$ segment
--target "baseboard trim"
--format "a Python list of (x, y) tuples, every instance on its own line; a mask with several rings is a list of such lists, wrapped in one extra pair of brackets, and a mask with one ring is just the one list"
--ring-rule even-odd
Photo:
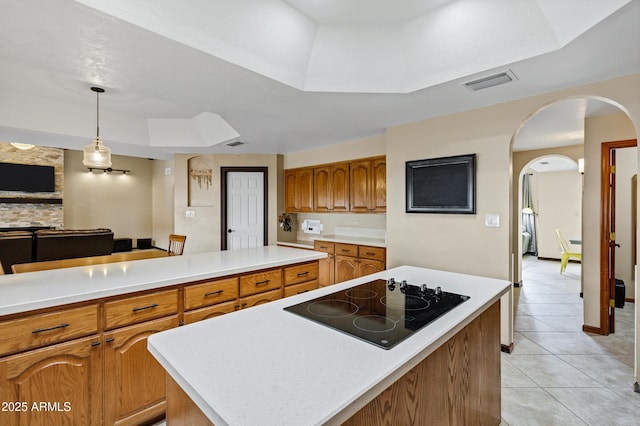
[[(562, 259), (548, 257), (544, 257), (538, 256), (538, 259), (541, 260), (555, 261), (560, 262), (561, 260)], [(572, 263), (581, 263), (581, 261), (574, 259), (569, 259), (569, 262)]]
[(625, 302), (634, 303), (635, 303), (635, 298), (625, 298)]
[(588, 332), (596, 334), (605, 335), (607, 335), (601, 327), (597, 327), (585, 325), (584, 324), (582, 328), (584, 332)]
[(512, 343), (509, 345), (501, 344), (501, 352), (505, 352), (506, 353), (511, 354), (513, 350), (513, 343)]

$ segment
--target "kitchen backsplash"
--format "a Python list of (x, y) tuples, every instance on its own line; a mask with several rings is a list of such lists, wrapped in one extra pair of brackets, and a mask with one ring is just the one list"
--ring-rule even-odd
[[(369, 229), (378, 230), (383, 237), (386, 230), (386, 214), (348, 214), (316, 213), (298, 213), (291, 216), (296, 216), (294, 223), (296, 223), (295, 232), (291, 233), (291, 240), (309, 240), (313, 237), (325, 235), (334, 235), (344, 230), (354, 230), (355, 233), (360, 228), (369, 235)], [(305, 220), (319, 220), (322, 225), (322, 230), (320, 234), (316, 234), (304, 233), (300, 226)]]

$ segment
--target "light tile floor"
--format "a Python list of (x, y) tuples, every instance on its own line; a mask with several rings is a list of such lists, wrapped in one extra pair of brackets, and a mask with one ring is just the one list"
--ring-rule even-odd
[(583, 304), (579, 296), (581, 264), (570, 263), (564, 274), (559, 274), (560, 264), (556, 261), (543, 261), (527, 255), (523, 261), (523, 286), (515, 291), (516, 316), (515, 320), (514, 349), (512, 354), (502, 353), (502, 425), (640, 425), (640, 393), (633, 392), (634, 304), (627, 302), (623, 309), (616, 309), (616, 334), (601, 336), (582, 332)]

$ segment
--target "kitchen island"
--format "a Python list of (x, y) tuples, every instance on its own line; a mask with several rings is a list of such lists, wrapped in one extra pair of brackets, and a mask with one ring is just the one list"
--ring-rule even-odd
[[(305, 250), (268, 246), (264, 247), (121, 262), (0, 276), (0, 400), (3, 404), (0, 419), (1, 425), (40, 424), (107, 425), (143, 424), (165, 417), (165, 371), (147, 350), (147, 338), (155, 333), (237, 310), (251, 310), (254, 306), (317, 287), (318, 260), (327, 254)], [(48, 409), (39, 409), (44, 402)]]
[[(191, 325), (153, 335), (148, 340), (148, 349), (167, 371), (167, 425), (180, 424), (250, 425), (257, 424), (303, 425), (311, 424), (500, 424), (500, 359), (499, 298), (510, 289), (510, 282), (407, 266), (403, 266), (375, 274)], [(444, 291), (468, 295), (469, 299), (388, 350), (373, 345), (284, 310), (287, 307), (376, 279), (390, 279), (441, 286)]]

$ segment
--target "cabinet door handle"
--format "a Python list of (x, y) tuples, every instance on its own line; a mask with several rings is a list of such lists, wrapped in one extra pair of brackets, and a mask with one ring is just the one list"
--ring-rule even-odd
[(246, 301), (245, 303), (242, 303), (242, 306), (243, 308), (247, 306), (247, 305)]
[(218, 295), (222, 293), (223, 293), (224, 290), (216, 290), (218, 291), (209, 292), (205, 293), (204, 296), (205, 297), (213, 296), (214, 295)]
[(138, 312), (140, 311), (149, 309), (157, 307), (159, 305), (156, 303), (146, 306), (142, 307), (137, 307), (132, 309), (132, 312)]
[(108, 343), (111, 343), (115, 341), (115, 338), (114, 337), (110, 337), (105, 340), (107, 344)]
[(236, 310), (240, 308), (240, 306), (241, 305), (237, 304), (235, 305), (234, 306), (235, 311)]
[(297, 274), (298, 277), (300, 277), (308, 275), (309, 273), (307, 270), (306, 272), (300, 273)]
[(65, 328), (69, 326), (71, 324), (67, 323), (62, 323), (62, 324), (43, 329), (37, 328), (32, 331), (32, 334), (37, 334), (42, 332), (51, 331), (53, 330)]
[(255, 285), (258, 286), (269, 284), (268, 283), (271, 281), (268, 279), (263, 281), (257, 282), (256, 281)]

